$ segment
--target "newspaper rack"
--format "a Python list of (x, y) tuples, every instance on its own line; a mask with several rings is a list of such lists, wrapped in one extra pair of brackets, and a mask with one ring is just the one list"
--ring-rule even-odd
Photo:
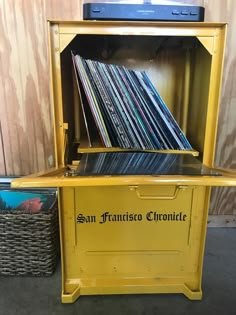
[[(80, 295), (103, 294), (153, 293), (182, 293), (191, 299), (202, 299), (202, 271), (209, 200), (212, 186), (236, 186), (236, 176), (232, 171), (215, 170), (214, 161), (226, 27), (224, 23), (113, 22), (83, 21), (78, 22), (48, 21), (51, 81), (51, 92), (54, 116), (55, 144), (55, 168), (29, 177), (14, 180), (12, 185), (19, 188), (28, 187), (57, 187), (59, 194), (59, 206), (62, 270), (62, 303), (73, 303)], [(76, 175), (76, 169), (80, 162), (76, 154), (113, 152), (122, 151), (116, 148), (107, 148), (97, 145), (90, 147), (86, 141), (84, 124), (76, 85), (72, 70), (71, 51), (77, 49), (82, 56), (125, 65), (137, 69), (145, 69), (148, 73), (193, 147), (193, 151), (187, 152), (167, 150), (161, 154), (199, 155), (198, 161), (209, 169), (209, 173), (188, 174), (184, 173), (158, 174), (136, 174)]]

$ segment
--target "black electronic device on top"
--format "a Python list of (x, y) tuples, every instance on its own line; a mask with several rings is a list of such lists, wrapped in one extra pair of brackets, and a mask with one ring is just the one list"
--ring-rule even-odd
[(204, 21), (204, 7), (188, 5), (156, 4), (146, 3), (142, 4), (120, 3), (94, 3), (84, 3), (83, 8), (83, 16), (84, 20), (109, 20), (152, 21), (176, 21), (195, 22), (199, 22)]

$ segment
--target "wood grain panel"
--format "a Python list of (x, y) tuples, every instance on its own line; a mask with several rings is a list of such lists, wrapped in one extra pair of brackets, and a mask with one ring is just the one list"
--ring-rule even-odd
[[(185, 4), (189, 5), (204, 6), (204, 0), (171, 0), (171, 2), (176, 2), (176, 4)], [(154, 1), (151, 2), (155, 3), (155, 1), (157, 5), (159, 3), (160, 5), (160, 1), (158, 0)]]
[(52, 0), (48, 0), (50, 1), (46, 1), (46, 17), (47, 19), (56, 20), (78, 20), (82, 19), (82, 9), (81, 11), (82, 5), (82, 0), (72, 1)]
[[(236, 14), (236, 2), (233, 0), (220, 1), (222, 0), (205, 0), (206, 17), (204, 18), (208, 21), (220, 21), (228, 23), (228, 27), (226, 47), (225, 53), (224, 68), (222, 86), (222, 93), (218, 129), (217, 145), (215, 163), (218, 166), (229, 168), (236, 168), (236, 124), (235, 120), (236, 116), (236, 87), (235, 83), (236, 71), (236, 57), (235, 53), (236, 49), (236, 41), (235, 32), (236, 22), (235, 18)], [(210, 209), (210, 213), (215, 214), (233, 214), (234, 209), (236, 209), (236, 188), (215, 188), (213, 191)]]
[[(1, 83), (1, 99), (0, 114), (4, 144), (7, 175), (15, 175), (28, 174), (45, 168), (52, 164), (53, 150), (53, 145), (52, 122), (50, 110), (49, 93), (49, 77), (48, 70), (46, 32), (45, 9), (44, 1), (1, 1), (0, 21), (1, 43), (0, 73)], [(5, 171), (0, 168), (1, 175)]]

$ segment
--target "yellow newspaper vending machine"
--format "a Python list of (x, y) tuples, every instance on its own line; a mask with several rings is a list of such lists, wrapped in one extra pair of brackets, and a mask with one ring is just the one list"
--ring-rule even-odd
[[(214, 164), (222, 70), (225, 41), (226, 25), (221, 23), (115, 22), (82, 21), (76, 22), (48, 21), (51, 80), (51, 101), (53, 106), (55, 138), (55, 168), (35, 175), (14, 180), (13, 187), (58, 187), (59, 205), (62, 281), (62, 303), (72, 303), (81, 295), (104, 294), (159, 293), (182, 293), (190, 299), (201, 299), (202, 295), (201, 283), (209, 200), (212, 186), (236, 186), (235, 171), (215, 169)], [(86, 120), (86, 99), (89, 85), (93, 85), (96, 77), (88, 77), (83, 60), (91, 60), (107, 64), (117, 65), (138, 73), (145, 71), (153, 86), (160, 94), (172, 115), (191, 145), (189, 149), (138, 148), (134, 147), (106, 146), (101, 140), (101, 135), (96, 129), (96, 117)], [(80, 83), (75, 73), (74, 55), (82, 56)], [(109, 92), (112, 87), (124, 84), (120, 75), (117, 79), (108, 80), (104, 83)], [(106, 77), (106, 72), (119, 70), (107, 67), (102, 76)], [(156, 117), (143, 117), (147, 123)], [(96, 104), (100, 101), (91, 94)], [(137, 117), (133, 117), (136, 124)], [(141, 106), (138, 100), (137, 107)]]

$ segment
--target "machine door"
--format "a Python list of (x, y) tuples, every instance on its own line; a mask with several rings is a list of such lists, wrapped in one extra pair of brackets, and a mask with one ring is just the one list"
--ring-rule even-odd
[(213, 168), (206, 167), (194, 156), (186, 154), (170, 154), (139, 152), (102, 152), (98, 153), (91, 153), (83, 154), (78, 166), (69, 169), (64, 167), (49, 170), (49, 171), (13, 180), (12, 187), (18, 188), (35, 187), (66, 187), (89, 186), (113, 186), (117, 185), (122, 186), (157, 185), (172, 185), (181, 186), (185, 185), (198, 186), (236, 186), (236, 171)]

